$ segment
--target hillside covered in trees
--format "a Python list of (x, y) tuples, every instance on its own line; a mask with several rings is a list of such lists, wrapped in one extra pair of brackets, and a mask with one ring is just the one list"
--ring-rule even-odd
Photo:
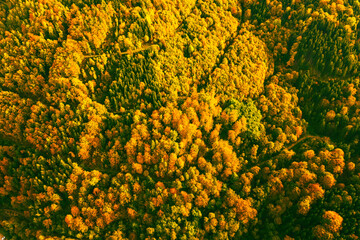
[(140, 240), (252, 239), (287, 240), (327, 239), (360, 240), (360, 0), (8, 0), (0, 2), (0, 233), (8, 240), (26, 239), (53, 240), (67, 239)]

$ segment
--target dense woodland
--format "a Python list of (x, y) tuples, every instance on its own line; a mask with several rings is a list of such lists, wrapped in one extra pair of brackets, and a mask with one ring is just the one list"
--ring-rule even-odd
[(106, 239), (186, 240), (215, 239), (324, 240), (329, 239), (356, 240), (360, 237), (360, 2), (355, 0), (21, 0), (0, 1), (0, 232), (7, 240)]

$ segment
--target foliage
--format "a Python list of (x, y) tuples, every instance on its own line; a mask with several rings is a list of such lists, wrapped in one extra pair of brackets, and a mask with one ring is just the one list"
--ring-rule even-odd
[(266, 0), (172, 0), (79, 0), (12, 0), (0, 3), (0, 232), (8, 239), (288, 239), (358, 239), (360, 221), (359, 103), (360, 3), (355, 0)]

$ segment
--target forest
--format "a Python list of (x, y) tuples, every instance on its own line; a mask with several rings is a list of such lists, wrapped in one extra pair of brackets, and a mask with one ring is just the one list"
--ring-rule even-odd
[(360, 0), (8, 0), (0, 2), (0, 239), (13, 240), (74, 240), (78, 239), (101, 240), (225, 240), (230, 239), (265, 240), (360, 240)]

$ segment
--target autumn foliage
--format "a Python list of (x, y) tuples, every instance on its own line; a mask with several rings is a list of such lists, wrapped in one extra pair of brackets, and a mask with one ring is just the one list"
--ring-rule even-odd
[(359, 28), (360, 2), (353, 0), (293, 0), (184, 0), (10, 0), (0, 2), (0, 233), (8, 239), (144, 239), (148, 240), (159, 239), (360, 239), (360, 90), (359, 72), (360, 42)]

